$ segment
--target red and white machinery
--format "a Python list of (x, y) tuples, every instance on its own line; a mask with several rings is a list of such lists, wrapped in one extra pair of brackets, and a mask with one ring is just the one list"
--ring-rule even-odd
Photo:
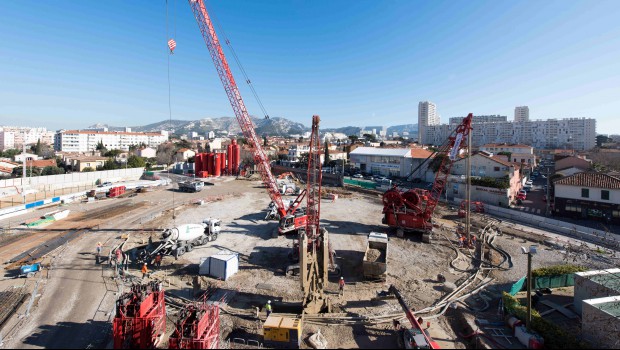
[[(473, 201), (472, 203), (471, 201), (470, 209), (472, 212), (483, 213), (485, 212), (484, 205), (485, 204), (479, 201)], [(458, 216), (463, 218), (466, 217), (467, 210), (467, 206), (468, 200), (464, 200), (460, 202), (460, 206), (458, 212)]]
[[(427, 331), (423, 329), (421, 324), (419, 323), (414, 314), (407, 304), (405, 300), (395, 286), (391, 285), (389, 288), (389, 292), (394, 294), (405, 313), (407, 318), (412, 325), (412, 329), (405, 329), (403, 334), (405, 349), (440, 349), (439, 345), (431, 338)], [(400, 329), (401, 324), (394, 324)]]
[(220, 325), (219, 320), (219, 306), (216, 304), (203, 302), (201, 303), (187, 305), (179, 314), (176, 324), (175, 330), (169, 339), (169, 348), (174, 349), (216, 349), (220, 347), (219, 338)]
[(166, 316), (164, 298), (164, 292), (157, 280), (145, 285), (135, 284), (131, 287), (131, 291), (123, 294), (116, 302), (116, 315), (113, 322), (113, 327), (114, 349), (140, 349), (155, 348), (161, 336), (165, 333), (166, 327)]
[(431, 235), (433, 226), (432, 217), (434, 210), (446, 185), (454, 161), (458, 158), (460, 150), (465, 147), (466, 139), (470, 132), (473, 115), (470, 113), (457, 127), (454, 135), (449, 137), (436, 153), (435, 159), (441, 159), (431, 191), (417, 188), (406, 190), (395, 187), (385, 192), (383, 196), (383, 223), (397, 229), (397, 236), (402, 237), (405, 231), (414, 231), (423, 232), (423, 242), (430, 243)]
[(296, 200), (289, 207), (285, 207), (276, 180), (271, 171), (269, 158), (261, 147), (261, 139), (257, 136), (253, 124), (231, 71), (205, 6), (203, 0), (188, 0), (219, 76), (246, 141), (253, 150), (254, 161), (257, 165), (263, 182), (267, 189), (273, 204), (267, 218), (278, 218), (280, 222), (278, 230), (280, 234), (296, 231), (301, 228), (305, 227), (307, 217), (299, 207), (305, 195), (305, 191), (299, 194)]

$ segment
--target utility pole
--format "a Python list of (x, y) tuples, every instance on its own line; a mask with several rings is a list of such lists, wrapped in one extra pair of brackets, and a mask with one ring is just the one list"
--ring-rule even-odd
[[(471, 196), (471, 158), (472, 154), (471, 150), (472, 146), (472, 132), (468, 132), (468, 142), (467, 149), (468, 151), (466, 165), (466, 179), (467, 183), (466, 188), (466, 201), (467, 199), (466, 206), (466, 240), (467, 244), (469, 244), (471, 231), (470, 230), (471, 220), (470, 222)], [(447, 194), (448, 189), (446, 189)]]
[(528, 333), (530, 332), (531, 328), (531, 309), (532, 305), (531, 296), (532, 276), (531, 271), (532, 255), (529, 251), (527, 254), (527, 260), (528, 258), (527, 265), (527, 275), (528, 273), (527, 280), (527, 313), (526, 326)]
[(23, 158), (22, 163), (22, 192), (24, 204), (26, 203), (26, 195), (25, 191), (26, 177), (26, 168), (27, 170), (26, 161), (26, 142), (25, 144), (26, 137), (26, 133), (24, 130), (24, 134), (22, 142), (23, 150), (22, 154)]
[(550, 214), (550, 201), (551, 201), (549, 197), (550, 185), (550, 168), (548, 165), (546, 168), (547, 181), (546, 196), (546, 216), (549, 216)]

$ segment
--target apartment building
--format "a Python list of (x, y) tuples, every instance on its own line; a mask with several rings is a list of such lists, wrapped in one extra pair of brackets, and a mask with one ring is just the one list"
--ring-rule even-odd
[(418, 107), (418, 143), (421, 143), (422, 141), (421, 135), (426, 128), (426, 127), (431, 126), (440, 125), (440, 119), (437, 113), (435, 104), (429, 101), (420, 101)]
[[(596, 120), (591, 118), (575, 118), (540, 120), (519, 122), (504, 121), (480, 122), (474, 116), (472, 135), (473, 147), (479, 147), (485, 144), (494, 143), (509, 143), (530, 145), (535, 148), (546, 149), (562, 148), (580, 150), (589, 150), (596, 146)], [(420, 134), (423, 144), (440, 145), (450, 136), (462, 118), (450, 118), (456, 124), (430, 125), (420, 129)]]
[(54, 148), (56, 151), (69, 152), (91, 152), (96, 150), (97, 145), (101, 142), (108, 150), (116, 149), (128, 151), (130, 146), (144, 144), (150, 147), (155, 148), (162, 143), (166, 142), (168, 138), (168, 132), (163, 130), (158, 133), (138, 132), (124, 131), (126, 132), (112, 131), (86, 130), (60, 130), (55, 134), (54, 143)]
[(517, 106), (519, 107), (515, 107), (514, 117), (514, 121), (517, 122), (524, 122), (529, 121), (529, 107), (527, 106)]
[(0, 150), (16, 148), (21, 148), (25, 142), (26, 145), (35, 144), (39, 141), (43, 144), (53, 144), (54, 133), (42, 127), (33, 128), (29, 127), (24, 127), (2, 126), (0, 132)]

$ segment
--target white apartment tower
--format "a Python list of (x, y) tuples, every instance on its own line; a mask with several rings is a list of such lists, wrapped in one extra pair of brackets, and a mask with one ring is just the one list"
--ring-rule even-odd
[(108, 149), (117, 149), (127, 151), (130, 146), (144, 144), (151, 148), (155, 148), (162, 143), (166, 142), (168, 138), (168, 132), (163, 130), (158, 133), (154, 132), (118, 132), (91, 130), (60, 130), (55, 134), (54, 145), (55, 151), (72, 152), (79, 152), (81, 153), (95, 151), (97, 146), (101, 142)]
[(517, 106), (519, 107), (515, 107), (514, 118), (514, 122), (525, 122), (529, 121), (529, 107), (527, 106)]
[(428, 126), (439, 125), (440, 123), (439, 117), (436, 112), (436, 105), (429, 101), (423, 101), (419, 102), (418, 109), (418, 143), (422, 144), (423, 139), (422, 136), (424, 133), (425, 127)]

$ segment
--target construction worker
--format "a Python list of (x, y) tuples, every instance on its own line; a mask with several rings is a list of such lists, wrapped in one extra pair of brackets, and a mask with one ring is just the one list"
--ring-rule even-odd
[(459, 248), (463, 248), (464, 247), (465, 237), (464, 235), (461, 235), (459, 239)]
[(344, 290), (345, 282), (343, 277), (341, 277), (339, 283), (339, 296), (344, 296)]
[(143, 280), (146, 277), (149, 271), (147, 265), (147, 263), (144, 263), (142, 268), (141, 271), (143, 275), (142, 278)]
[(160, 268), (162, 260), (162, 256), (161, 254), (157, 254), (155, 257), (155, 264), (158, 269)]
[(265, 307), (266, 311), (266, 314), (268, 318), (272, 312), (271, 300), (268, 300), (268, 301)]
[(96, 248), (96, 263), (99, 264), (100, 262), (100, 256), (102, 249), (102, 243), (100, 242), (98, 242)]
[(472, 235), (471, 237), (471, 241), (473, 248), (476, 248), (476, 240), (477, 240), (475, 235)]

